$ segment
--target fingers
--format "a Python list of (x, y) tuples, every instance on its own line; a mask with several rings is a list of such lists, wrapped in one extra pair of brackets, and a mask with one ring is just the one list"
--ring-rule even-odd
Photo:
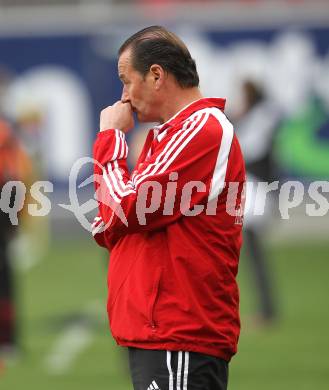
[(125, 132), (129, 131), (134, 126), (133, 113), (131, 105), (127, 103), (122, 103), (121, 101), (117, 101), (111, 106), (109, 106), (102, 110), (100, 114), (100, 131), (105, 131), (103, 130), (114, 128), (119, 129)]

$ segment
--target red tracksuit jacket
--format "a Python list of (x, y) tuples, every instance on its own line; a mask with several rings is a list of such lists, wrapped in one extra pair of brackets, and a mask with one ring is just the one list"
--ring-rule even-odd
[(245, 171), (242, 154), (231, 124), (223, 113), (225, 99), (205, 98), (192, 103), (167, 122), (150, 130), (133, 174), (129, 175), (126, 161), (128, 149), (123, 132), (111, 129), (99, 133), (94, 145), (96, 193), (99, 205), (99, 213), (92, 226), (94, 237), (98, 244), (108, 248), (110, 252), (108, 275), (108, 302), (107, 307), (112, 334), (119, 345), (148, 349), (179, 350), (192, 351), (212, 355), (229, 360), (236, 351), (240, 327), (238, 307), (239, 295), (236, 280), (240, 248), (242, 241), (242, 229)]

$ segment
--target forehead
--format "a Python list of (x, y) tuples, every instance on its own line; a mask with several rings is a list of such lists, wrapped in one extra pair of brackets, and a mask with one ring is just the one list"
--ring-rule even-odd
[(127, 73), (132, 71), (131, 58), (131, 54), (129, 50), (125, 50), (120, 56), (118, 60), (118, 69), (119, 77), (126, 75)]

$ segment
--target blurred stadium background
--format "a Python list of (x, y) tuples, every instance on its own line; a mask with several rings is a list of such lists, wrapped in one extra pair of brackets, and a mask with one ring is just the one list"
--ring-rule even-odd
[[(329, 0), (234, 0), (180, 1), (158, 0), (112, 1), (0, 0), (0, 96), (2, 111), (17, 128), (33, 162), (35, 180), (50, 180), (54, 185), (49, 216), (24, 218), (19, 236), (12, 245), (18, 313), (20, 351), (15, 357), (0, 359), (0, 390), (33, 389), (83, 390), (91, 388), (121, 390), (130, 389), (125, 353), (114, 345), (108, 330), (105, 310), (107, 254), (97, 247), (73, 211), (72, 205), (84, 205), (90, 221), (92, 213), (92, 185), (82, 185), (75, 196), (69, 193), (69, 176), (72, 166), (79, 157), (91, 155), (92, 140), (97, 132), (99, 110), (120, 98), (121, 87), (116, 70), (116, 50), (125, 38), (144, 26), (159, 23), (176, 32), (185, 40), (197, 62), (201, 80), (201, 88), (205, 95), (228, 97), (227, 113), (230, 118), (238, 117), (242, 104), (241, 84), (247, 79), (261, 87), (280, 114), (272, 149), (280, 181), (299, 180), (307, 186), (314, 180), (328, 181), (329, 173)], [(275, 211), (261, 237), (267, 251), (277, 310), (275, 321), (265, 324), (257, 320), (258, 305), (251, 268), (244, 250), (239, 273), (241, 297), (242, 329), (239, 354), (231, 361), (230, 389), (325, 390), (329, 384), (329, 313), (328, 309), (329, 241), (329, 210), (319, 216), (307, 216), (306, 205), (310, 200), (306, 193), (303, 202), (289, 211), (290, 219), (283, 219)], [(78, 185), (91, 174), (91, 164), (85, 164), (77, 176)]]

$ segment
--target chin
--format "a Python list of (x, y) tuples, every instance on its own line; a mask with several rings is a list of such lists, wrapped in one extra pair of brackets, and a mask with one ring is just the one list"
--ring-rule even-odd
[(140, 113), (137, 113), (137, 118), (140, 123), (145, 123), (152, 122), (152, 119), (151, 119), (147, 116)]
[(152, 115), (139, 112), (137, 112), (137, 118), (138, 122), (143, 123), (157, 123), (159, 122), (159, 118), (157, 118), (154, 114)]

